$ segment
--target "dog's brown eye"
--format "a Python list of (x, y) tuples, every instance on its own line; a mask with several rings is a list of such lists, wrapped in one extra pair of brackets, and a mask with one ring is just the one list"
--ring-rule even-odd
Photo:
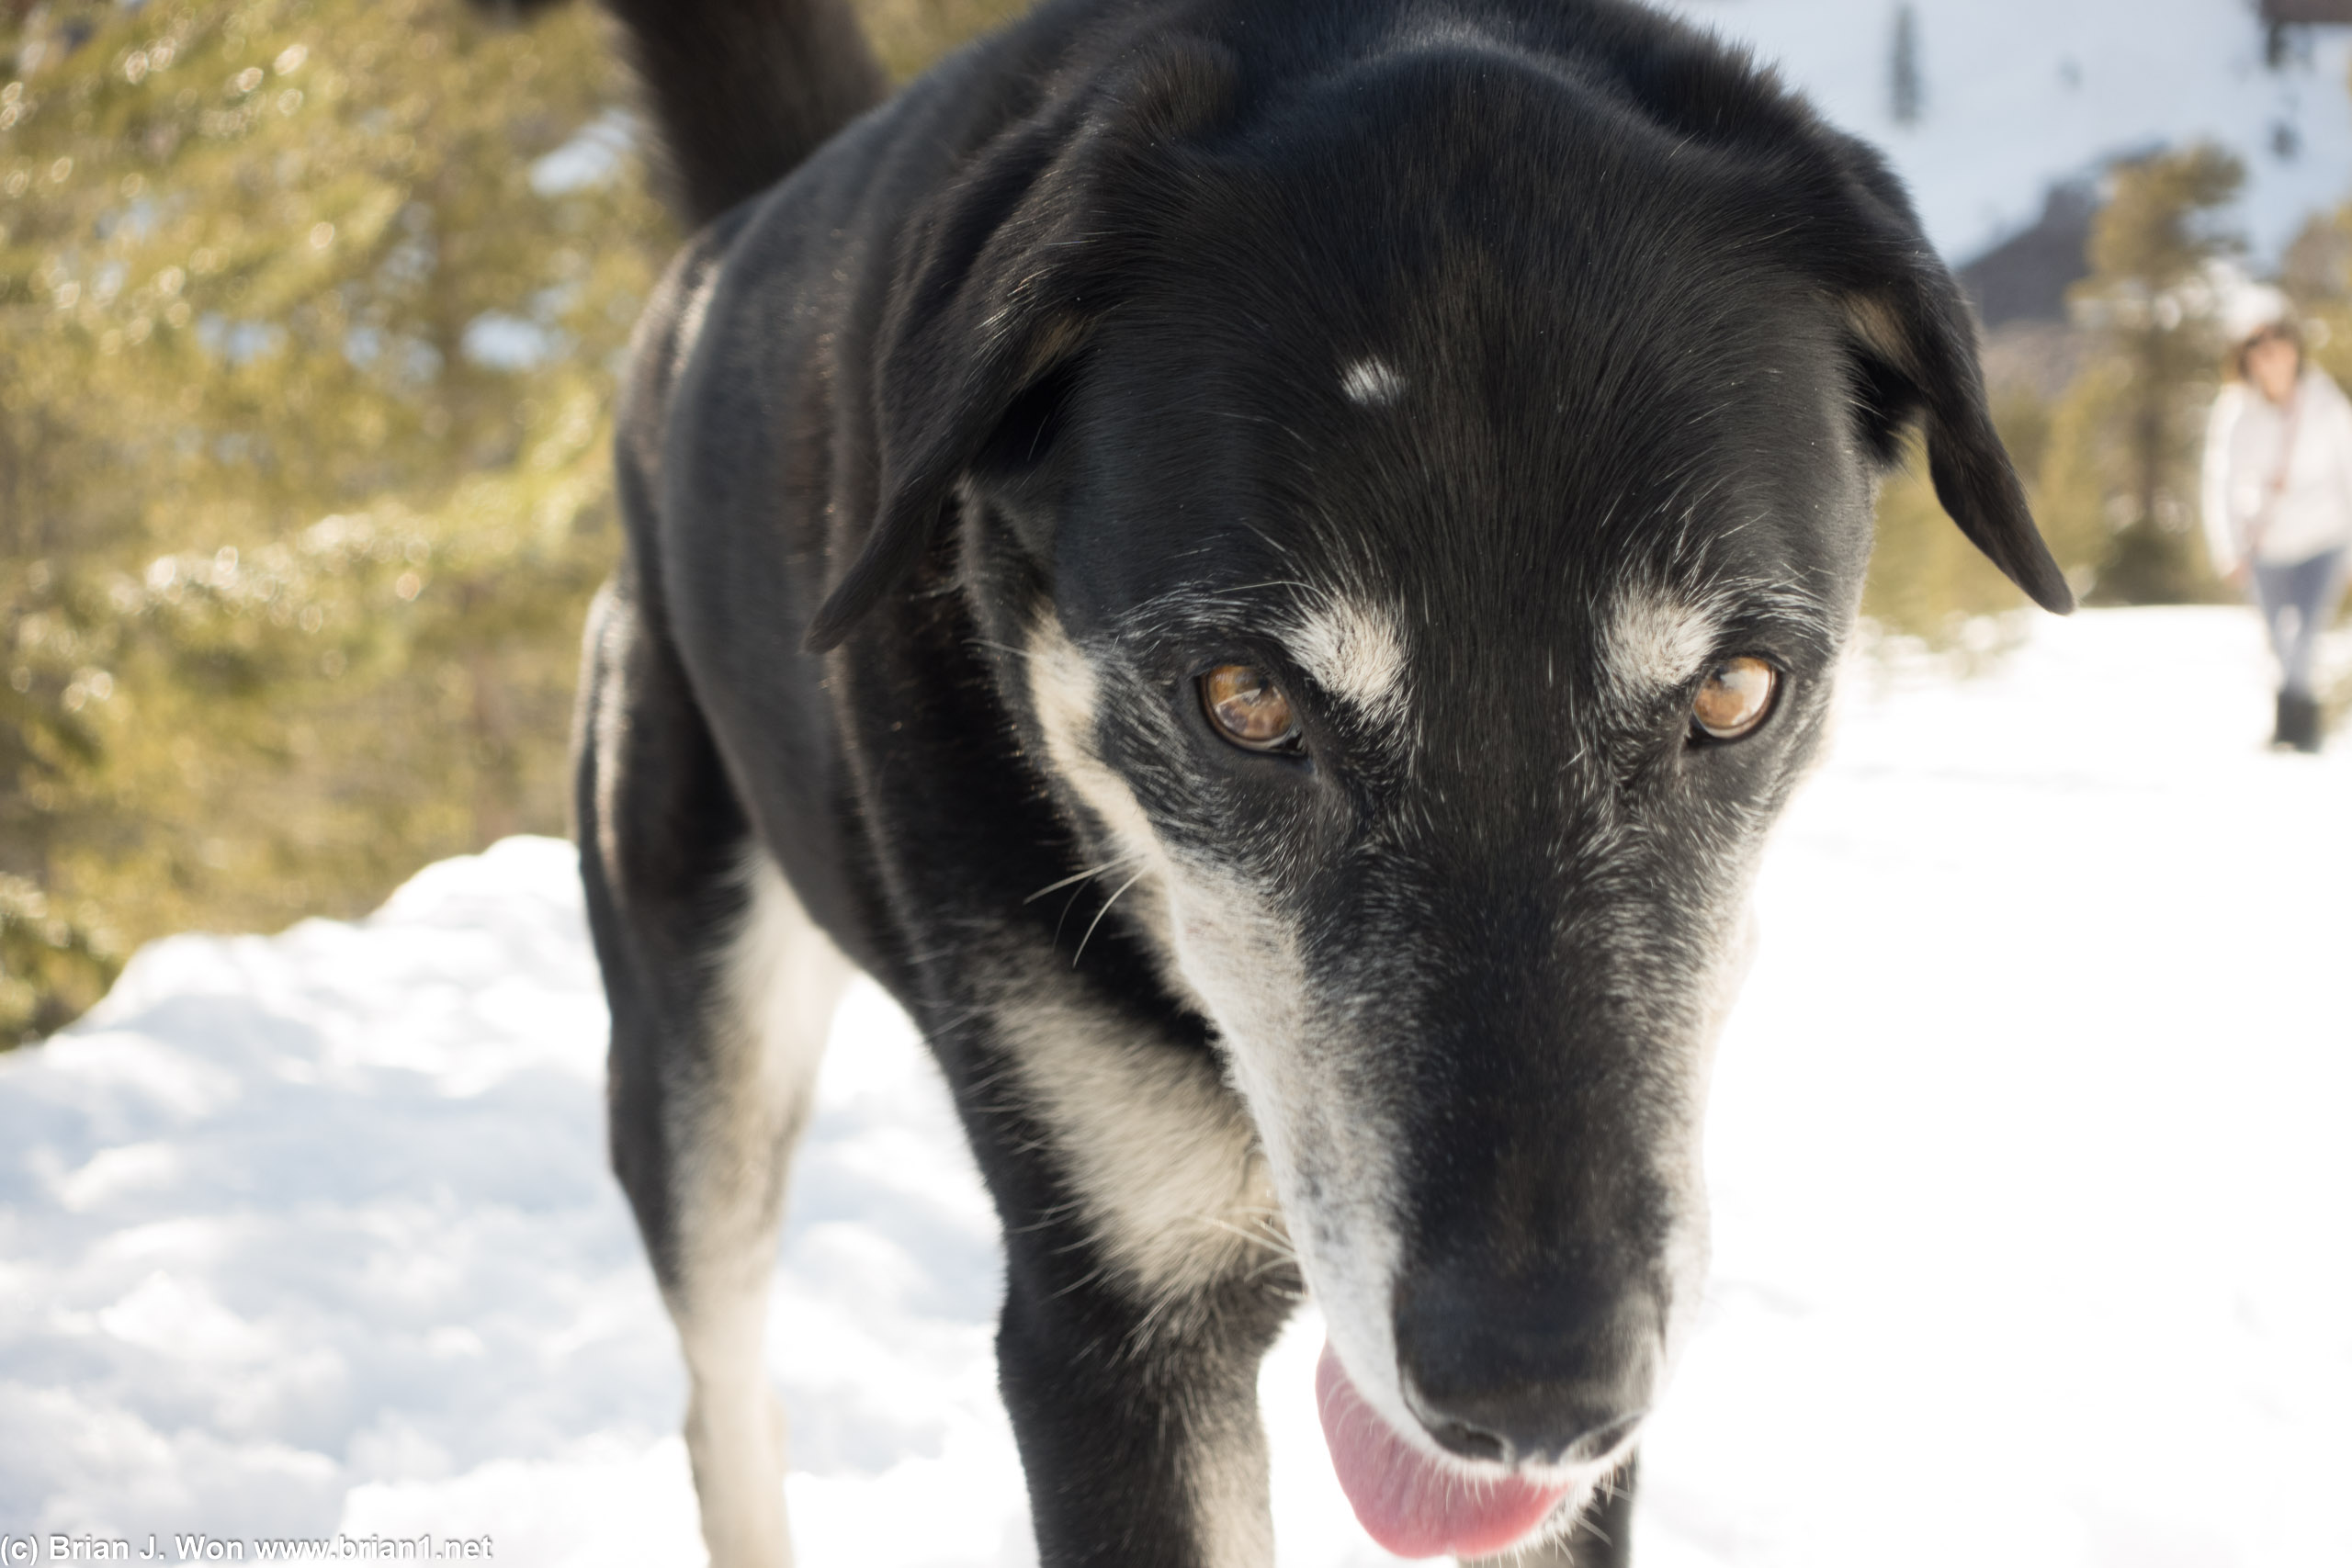
[(1777, 684), (1777, 671), (1762, 659), (1744, 655), (1722, 661), (1713, 669), (1694, 701), (1693, 718), (1700, 732), (1715, 740), (1736, 740), (1756, 729), (1770, 712)]
[(1290, 700), (1261, 670), (1246, 665), (1231, 664), (1216, 667), (1200, 679), (1204, 707), (1219, 733), (1233, 743), (1252, 750), (1269, 751), (1283, 749), (1295, 740), (1298, 732)]

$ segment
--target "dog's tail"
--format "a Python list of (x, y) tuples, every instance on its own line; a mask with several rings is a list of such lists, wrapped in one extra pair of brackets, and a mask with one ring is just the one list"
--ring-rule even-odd
[(842, 127), (882, 98), (886, 82), (848, 0), (602, 0), (619, 23), (658, 132), (659, 160), (669, 205), (690, 230), (780, 180)]

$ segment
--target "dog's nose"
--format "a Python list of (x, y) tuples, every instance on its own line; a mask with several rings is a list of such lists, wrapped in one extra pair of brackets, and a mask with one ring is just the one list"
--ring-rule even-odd
[(1396, 1321), (1400, 1379), (1407, 1403), (1439, 1445), (1461, 1456), (1506, 1463), (1588, 1461), (1607, 1455), (1636, 1427), (1650, 1404), (1658, 1356), (1658, 1307), (1645, 1290), (1624, 1292), (1558, 1288), (1533, 1292), (1478, 1290), (1456, 1280), (1402, 1293)]

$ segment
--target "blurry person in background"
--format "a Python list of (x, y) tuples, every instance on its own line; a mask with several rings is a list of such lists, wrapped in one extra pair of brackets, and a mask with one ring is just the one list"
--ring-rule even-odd
[(2263, 616), (2281, 671), (2273, 745), (2315, 753), (2321, 746), (2321, 712), (2312, 682), (2318, 639), (2332, 619), (2352, 559), (2352, 405), (2328, 374), (2308, 362), (2285, 296), (2262, 287), (2252, 290), (2231, 313), (2234, 345), (2228, 359), (2231, 375), (2211, 413), (2204, 455), (2204, 518), (2216, 569), (2241, 591), (2249, 590)]

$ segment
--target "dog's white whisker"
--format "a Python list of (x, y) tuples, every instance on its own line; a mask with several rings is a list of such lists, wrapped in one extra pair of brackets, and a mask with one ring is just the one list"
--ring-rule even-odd
[(1114, 857), (1091, 868), (1060, 879), (1037, 889), (1023, 898), (1023, 904), (1032, 903), (1054, 892), (1093, 879), (1133, 862), (1139, 857), (1139, 852), (1131, 852)]
[(1091, 936), (1121, 896), (1136, 884), (1148, 872), (1139, 871), (1124, 883), (1106, 899), (1083, 934), (1071, 961), (1071, 967), (1076, 968)]
[(1239, 1225), (1216, 1215), (1196, 1216), (1195, 1223), (1204, 1227), (1228, 1234), (1249, 1246), (1272, 1254), (1265, 1267), (1274, 1267), (1285, 1263), (1295, 1265), (1299, 1260), (1297, 1251), (1286, 1240), (1263, 1229)]

